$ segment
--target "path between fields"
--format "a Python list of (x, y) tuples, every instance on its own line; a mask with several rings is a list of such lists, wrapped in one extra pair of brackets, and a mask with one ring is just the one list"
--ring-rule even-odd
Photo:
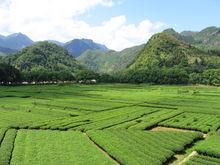
[[(192, 153), (187, 156), (187, 154), (186, 153), (180, 154), (178, 154), (174, 155), (174, 158), (177, 159), (169, 163), (169, 165), (182, 165), (192, 157), (198, 154), (196, 151), (193, 151)], [(196, 132), (196, 131), (184, 129), (174, 128), (169, 127), (165, 127), (157, 126), (159, 127), (155, 127), (150, 130), (151, 131), (157, 132), (164, 131), (182, 132)], [(201, 132), (199, 133), (202, 133), (203, 137), (203, 140), (207, 138), (207, 134), (205, 134)], [(185, 150), (185, 151), (191, 148), (193, 147), (191, 147)], [(193, 145), (195, 145), (194, 143)]]
[(194, 151), (190, 154), (179, 163), (179, 165), (183, 165), (185, 163), (193, 157), (199, 154), (195, 151)]
[(95, 142), (84, 132), (83, 134), (87, 137), (85, 138), (89, 138), (87, 139), (92, 142), (104, 155), (110, 159), (117, 165), (121, 165), (121, 163), (116, 160), (116, 159), (112, 157), (100, 146)]
[[(175, 128), (167, 127), (163, 127), (157, 126), (159, 127), (155, 127), (150, 130), (151, 131), (157, 132), (162, 131), (167, 131), (182, 132), (196, 132), (196, 131), (184, 129)], [(199, 133), (202, 133), (204, 139), (207, 138), (207, 134), (205, 134), (201, 132)]]

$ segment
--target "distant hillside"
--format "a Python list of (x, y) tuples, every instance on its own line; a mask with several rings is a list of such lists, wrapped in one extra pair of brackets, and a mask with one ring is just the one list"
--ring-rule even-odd
[(123, 69), (133, 61), (137, 56), (141, 50), (144, 46), (145, 45), (139, 45), (141, 46), (137, 46), (130, 48), (128, 48), (119, 52), (113, 51), (107, 51), (107, 52), (99, 50), (89, 50), (80, 55), (77, 59), (78, 61), (92, 70), (103, 73), (110, 73), (119, 71)]
[(0, 47), (0, 55), (6, 55), (17, 52), (18, 51), (14, 50), (8, 48)]
[(1, 36), (0, 39), (0, 47), (7, 48), (14, 50), (19, 50), (31, 45), (34, 43), (30, 38), (25, 35), (21, 33), (16, 33), (6, 36)]
[(199, 32), (188, 31), (184, 31), (180, 33), (175, 32), (173, 29), (168, 29), (163, 32), (165, 32), (172, 35), (176, 37), (176, 38), (191, 44), (195, 46), (204, 50), (220, 50), (220, 28), (216, 27), (209, 27)]
[(31, 46), (27, 47), (23, 49), (19, 52), (13, 55), (6, 56), (3, 60), (7, 63), (17, 68), (22, 71), (30, 71), (39, 69), (43, 69), (49, 71), (60, 71), (65, 70), (74, 72), (77, 70), (81, 69), (82, 67), (63, 47), (44, 41), (46, 42), (39, 42)]
[(191, 69), (195, 67), (198, 68), (220, 68), (220, 57), (210, 54), (204, 52), (182, 41), (182, 39), (177, 39), (180, 38), (172, 34), (168, 34), (167, 32), (162, 32), (164, 33), (155, 34), (148, 42), (145, 46), (144, 48), (139, 55), (136, 61), (129, 67), (130, 69), (147, 68), (159, 67), (160, 68), (165, 67), (170, 68), (176, 66), (182, 67), (189, 68)]
[(75, 57), (78, 57), (79, 56), (84, 52), (88, 50), (95, 50), (108, 51), (108, 48), (104, 45), (99, 44), (92, 41), (93, 40), (85, 39), (75, 39), (71, 41), (64, 44), (64, 46), (68, 51), (69, 53)]

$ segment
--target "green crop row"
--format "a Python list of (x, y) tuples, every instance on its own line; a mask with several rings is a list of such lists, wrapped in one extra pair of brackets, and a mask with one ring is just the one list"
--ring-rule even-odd
[(97, 164), (113, 165), (115, 161), (113, 161), (100, 151), (100, 149), (93, 144), (86, 135), (78, 131), (57, 131), (43, 130), (45, 131), (37, 130), (19, 130), (16, 138), (15, 145), (11, 161), (11, 165), (27, 165), (36, 164), (41, 165), (45, 164), (50, 165), (59, 165), (86, 164), (90, 164), (99, 165)]
[(29, 128), (40, 129), (45, 129), (62, 130), (66, 130), (70, 129), (77, 130), (84, 130), (99, 129), (103, 129), (119, 124), (124, 123), (128, 121), (134, 120), (148, 114), (158, 111), (157, 109), (143, 107), (135, 106), (130, 106), (132, 107), (128, 107), (116, 109), (105, 111), (87, 114), (88, 115), (82, 115), (77, 117), (73, 117), (63, 118), (52, 120), (41, 122), (35, 123), (29, 126)]
[(195, 155), (197, 156), (194, 156), (189, 160), (186, 162), (185, 161), (185, 165), (219, 165), (220, 163), (220, 159), (215, 158), (207, 156), (199, 155)]
[(216, 133), (218, 134), (209, 137), (206, 140), (202, 141), (195, 146), (195, 150), (199, 153), (206, 155), (220, 158), (220, 133)]
[(117, 160), (122, 164), (130, 165), (143, 164), (151, 164), (155, 165), (164, 163), (175, 154), (175, 151), (179, 151), (184, 149), (184, 146), (190, 143), (196, 139), (201, 138), (201, 134), (195, 133), (187, 133), (165, 132), (143, 132), (139, 131), (115, 130), (106, 130), (88, 131), (87, 133), (90, 138), (97, 143), (113, 157)]
[(5, 133), (7, 130), (8, 129), (0, 128), (0, 144), (1, 146), (1, 142), (2, 142), (5, 135)]
[(160, 110), (160, 111), (150, 114), (145, 115), (142, 117), (135, 120), (118, 125), (117, 125), (111, 128), (117, 128), (134, 129), (140, 130), (144, 130), (151, 127), (156, 125), (160, 122), (164, 120), (172, 117), (177, 115), (181, 113), (180, 111), (170, 110)]
[(6, 133), (2, 142), (0, 146), (0, 165), (8, 165), (10, 164), (11, 154), (12, 156), (12, 152), (14, 145), (14, 141), (16, 136), (16, 132), (18, 131), (11, 129), (9, 129)]
[(203, 114), (193, 113), (184, 113), (164, 121), (158, 124), (161, 126), (171, 127), (187, 129), (195, 130), (204, 132), (205, 133), (209, 132), (210, 131), (216, 131), (220, 126), (220, 115)]

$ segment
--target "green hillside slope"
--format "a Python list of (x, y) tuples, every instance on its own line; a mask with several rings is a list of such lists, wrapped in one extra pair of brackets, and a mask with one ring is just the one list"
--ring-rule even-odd
[(134, 61), (134, 60), (140, 52), (143, 49), (144, 45), (139, 45), (141, 46), (137, 46), (129, 48), (128, 48), (119, 52), (114, 51), (110, 51), (106, 52), (98, 50), (91, 50), (87, 51), (79, 56), (77, 59), (78, 61), (92, 70), (103, 73), (110, 73), (119, 71), (123, 69), (132, 62)]
[(7, 56), (3, 59), (3, 61), (17, 68), (21, 71), (31, 71), (40, 69), (50, 71), (69, 71), (74, 72), (77, 70), (81, 69), (82, 67), (72, 56), (68, 54), (67, 49), (66, 51), (63, 47), (47, 42), (40, 42), (36, 44), (25, 48), (19, 52), (15, 54)]

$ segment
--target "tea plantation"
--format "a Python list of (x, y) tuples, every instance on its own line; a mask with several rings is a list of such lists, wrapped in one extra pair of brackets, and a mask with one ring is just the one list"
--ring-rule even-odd
[(8, 87), (0, 87), (0, 165), (88, 165), (106, 165), (110, 164), (125, 165), (159, 165), (161, 164), (214, 165), (220, 164), (220, 88), (207, 86), (166, 86), (119, 84), (91, 85), (61, 84), (56, 85), (32, 85)]

